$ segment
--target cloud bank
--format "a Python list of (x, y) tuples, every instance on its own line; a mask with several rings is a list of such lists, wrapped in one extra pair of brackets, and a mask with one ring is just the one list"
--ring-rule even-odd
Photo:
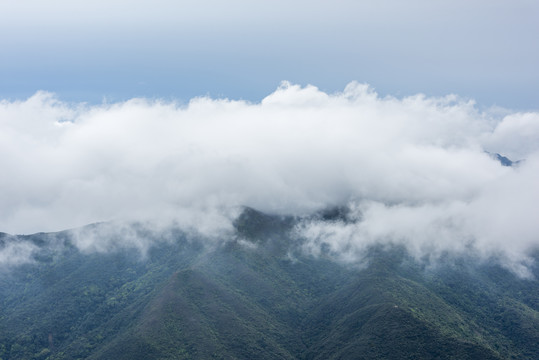
[[(305, 223), (301, 231), (311, 239), (311, 251), (324, 242), (344, 256), (350, 256), (367, 244), (380, 241), (405, 243), (412, 251), (422, 254), (449, 251), (464, 252), (471, 248), (486, 254), (503, 253), (506, 257), (522, 260), (525, 254), (539, 245), (539, 223), (536, 218), (539, 195), (539, 113), (512, 113), (502, 116), (478, 110), (473, 102), (453, 95), (440, 98), (418, 95), (404, 98), (380, 97), (367, 84), (351, 83), (340, 93), (328, 94), (312, 86), (301, 86), (285, 83), (259, 103), (222, 99), (194, 98), (187, 104), (144, 99), (93, 106), (60, 102), (52, 93), (40, 92), (24, 101), (0, 101), (0, 164), (3, 174), (0, 178), (0, 231), (19, 233), (62, 230), (100, 221), (149, 221), (170, 222), (211, 235), (229, 228), (238, 206), (246, 205), (269, 213), (303, 215), (332, 206), (349, 204), (358, 221), (347, 224)], [(507, 155), (513, 160), (527, 159), (516, 167), (504, 167), (485, 151)]]

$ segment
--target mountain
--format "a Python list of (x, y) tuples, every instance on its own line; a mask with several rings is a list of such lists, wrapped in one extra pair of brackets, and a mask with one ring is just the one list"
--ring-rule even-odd
[[(33, 247), (32, 262), (5, 266), (0, 271), (0, 359), (342, 359), (539, 359), (539, 271), (536, 265), (531, 270), (535, 277), (521, 278), (494, 262), (477, 262), (474, 258), (442, 259), (433, 267), (409, 256), (404, 248), (372, 246), (362, 264), (343, 264), (324, 253), (316, 257), (301, 252), (301, 240), (292, 234), (297, 218), (270, 215), (246, 208), (234, 223), (234, 233), (223, 235), (223, 239), (207, 239), (175, 229), (149, 231), (141, 225), (133, 225), (133, 231), (153, 245), (142, 251), (128, 247), (114, 247), (104, 252), (79, 250), (72, 231), (24, 236), (0, 235), (0, 249)], [(323, 221), (339, 221), (346, 215), (346, 209), (334, 209), (315, 215)], [(93, 232), (105, 225), (97, 224), (81, 230)], [(101, 237), (110, 236), (98, 231)]]
[(487, 152), (492, 158), (498, 161), (503, 166), (510, 167), (515, 166), (520, 164), (524, 160), (520, 160), (514, 161), (505, 156), (502, 155), (498, 153), (493, 153)]

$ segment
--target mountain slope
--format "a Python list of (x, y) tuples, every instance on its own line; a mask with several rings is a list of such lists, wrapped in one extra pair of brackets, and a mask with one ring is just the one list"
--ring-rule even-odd
[[(202, 239), (177, 231), (166, 241), (157, 241), (161, 234), (142, 231), (143, 236), (157, 239), (143, 257), (137, 250), (116, 249), (106, 253), (82, 253), (74, 245), (69, 232), (18, 237), (2, 236), (3, 248), (10, 242), (28, 241), (42, 249), (34, 255), (35, 263), (6, 268), (0, 276), (0, 359), (190, 359), (205, 358), (228, 359), (372, 359), (376, 358), (411, 359), (534, 359), (539, 357), (539, 285), (536, 279), (522, 279), (495, 264), (476, 264), (473, 259), (441, 260), (437, 266), (427, 268), (409, 256), (403, 248), (372, 247), (366, 257), (369, 264), (343, 265), (324, 255), (313, 257), (302, 254), (291, 231), (297, 219), (267, 215), (247, 208), (235, 223), (236, 232), (219, 241)], [(321, 215), (326, 222), (343, 215), (338, 211)]]

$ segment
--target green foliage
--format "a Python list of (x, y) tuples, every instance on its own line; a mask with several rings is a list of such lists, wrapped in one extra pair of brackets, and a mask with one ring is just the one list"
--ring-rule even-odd
[[(476, 264), (473, 259), (442, 262), (435, 268), (427, 269), (406, 255), (403, 249), (372, 248), (367, 256), (370, 265), (361, 269), (342, 265), (323, 258), (314, 258), (295, 253), (294, 261), (287, 256), (295, 241), (288, 234), (294, 219), (269, 216), (250, 209), (235, 224), (238, 230), (236, 238), (208, 248), (196, 239), (189, 239), (179, 232), (173, 241), (157, 243), (143, 259), (136, 251), (113, 252), (106, 254), (82, 254), (71, 245), (65, 232), (58, 234), (64, 245), (63, 252), (40, 257), (35, 264), (20, 266), (0, 275), (0, 359), (244, 359), (377, 359), (539, 359), (539, 285), (537, 280), (522, 279), (496, 265)], [(53, 235), (37, 234), (32, 238), (38, 246), (46, 247)]]

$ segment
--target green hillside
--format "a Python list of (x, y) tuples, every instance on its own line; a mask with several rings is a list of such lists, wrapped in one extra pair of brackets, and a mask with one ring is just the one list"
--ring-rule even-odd
[[(0, 248), (14, 242), (30, 242), (40, 248), (34, 263), (2, 269), (0, 276), (0, 359), (345, 359), (539, 359), (539, 282), (534, 279), (522, 279), (494, 263), (479, 263), (470, 258), (441, 261), (434, 267), (426, 267), (409, 257), (403, 248), (370, 248), (367, 266), (342, 265), (325, 256), (315, 257), (303, 255), (298, 249), (297, 239), (289, 235), (296, 219), (270, 216), (247, 208), (235, 223), (236, 233), (219, 240), (206, 241), (178, 231), (162, 234), (140, 230), (141, 236), (152, 237), (154, 245), (143, 255), (136, 250), (115, 249), (107, 253), (81, 253), (73, 244), (70, 232), (24, 236), (0, 235)], [(329, 222), (342, 215), (340, 210), (321, 214)]]

